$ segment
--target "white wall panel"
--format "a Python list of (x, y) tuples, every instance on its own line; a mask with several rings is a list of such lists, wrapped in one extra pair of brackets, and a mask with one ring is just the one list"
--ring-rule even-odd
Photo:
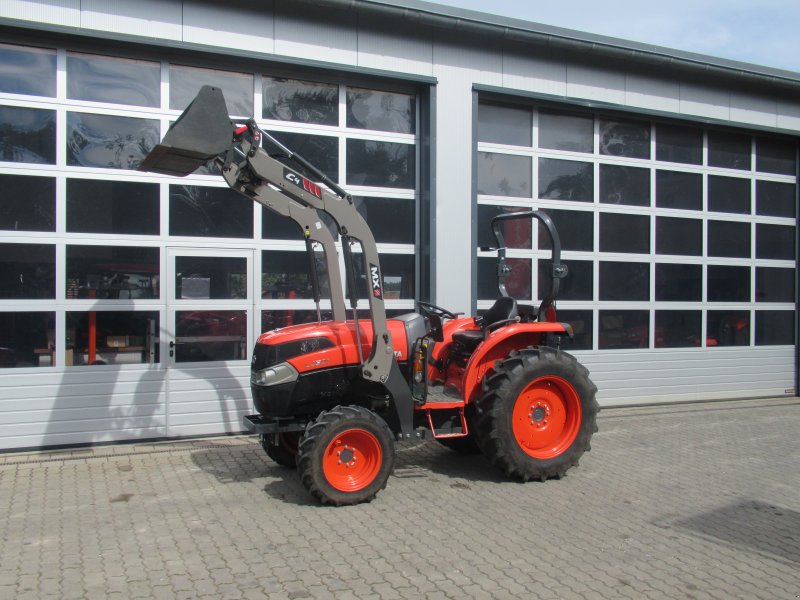
[(503, 54), (503, 86), (509, 88), (562, 96), (567, 94), (567, 67), (564, 61), (555, 60), (516, 51), (508, 51)]
[(358, 35), (358, 66), (362, 67), (418, 74), (429, 76), (433, 75), (433, 49), (432, 32), (430, 27), (416, 25), (412, 26), (402, 22), (394, 25), (380, 24), (363, 18), (359, 20)]
[(623, 105), (625, 101), (625, 74), (619, 71), (588, 67), (581, 65), (567, 64), (567, 95), (576, 98), (593, 100)]
[(730, 120), (730, 92), (726, 90), (686, 83), (682, 83), (680, 90), (680, 113), (689, 116), (695, 116), (726, 120)]
[(732, 92), (730, 99), (730, 117), (732, 121), (764, 126), (771, 127), (777, 127), (777, 101), (773, 98), (737, 92)]
[(357, 21), (355, 12), (334, 11), (320, 7), (312, 7), (307, 4), (298, 5), (288, 2), (278, 2), (275, 8), (275, 54), (320, 61), (334, 62), (350, 65), (357, 65)]
[(122, 0), (81, 0), (81, 28), (93, 29), (147, 37), (175, 40), (181, 40), (182, 0), (140, 0), (133, 2)]
[(800, 102), (791, 103), (789, 102), (779, 100), (777, 103), (777, 126), (781, 128), (794, 130), (795, 131), (800, 132)]
[(81, 22), (80, 10), (81, 0), (50, 0), (46, 2), (31, 0), (1, 0), (0, 5), (0, 17), (60, 25), (70, 27), (79, 27)]
[(235, 48), (266, 53), (274, 53), (274, 20), (272, 10), (272, 2), (254, 3), (248, 0), (228, 0), (221, 3), (206, 3), (184, 2), (183, 15), (183, 31), (182, 38), (185, 42)]
[(626, 77), (625, 90), (625, 105), (643, 109), (678, 113), (680, 109), (680, 84), (676, 81), (628, 73)]

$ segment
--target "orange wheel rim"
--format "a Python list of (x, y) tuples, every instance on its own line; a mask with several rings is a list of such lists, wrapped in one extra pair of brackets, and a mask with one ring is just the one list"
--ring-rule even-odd
[(549, 459), (559, 456), (568, 449), (577, 437), (581, 421), (581, 407), (579, 395), (573, 386), (561, 377), (545, 376), (537, 379), (528, 384), (516, 400), (512, 415), (512, 428), (514, 436), (521, 449), (531, 457), (539, 459)]
[(364, 489), (374, 481), (380, 471), (382, 463), (382, 451), (378, 439), (368, 431), (360, 429), (351, 429), (338, 434), (328, 445), (325, 450), (322, 462), (323, 471), (326, 479), (331, 486), (342, 492), (354, 492)]

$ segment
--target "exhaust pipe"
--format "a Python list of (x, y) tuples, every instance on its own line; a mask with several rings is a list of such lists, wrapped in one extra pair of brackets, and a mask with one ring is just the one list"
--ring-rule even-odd
[(228, 150), (233, 140), (234, 125), (230, 118), (222, 91), (217, 87), (203, 86), (195, 98), (172, 125), (161, 142), (143, 160), (138, 170), (184, 177)]

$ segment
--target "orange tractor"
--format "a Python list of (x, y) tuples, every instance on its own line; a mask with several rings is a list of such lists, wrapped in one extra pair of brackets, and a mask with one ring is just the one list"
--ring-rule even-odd
[[(562, 336), (572, 337), (571, 325), (557, 321), (553, 304), (567, 267), (560, 262), (560, 241), (552, 220), (540, 211), (499, 215), (491, 221), (498, 248), (498, 301), (480, 317), (466, 317), (426, 302), (417, 302), (419, 310), (387, 320), (380, 263), (372, 231), (356, 209), (349, 194), (312, 165), (260, 129), (253, 119), (241, 124), (231, 123), (221, 90), (205, 86), (139, 168), (182, 177), (213, 160), (232, 189), (295, 221), (304, 233), (318, 321), (262, 333), (252, 353), (251, 386), (256, 413), (243, 419), (248, 430), (259, 434), (266, 453), (279, 464), (297, 468), (303, 485), (322, 503), (346, 505), (372, 500), (386, 485), (394, 465), (396, 443), (432, 438), (460, 452), (479, 452), (508, 476), (521, 480), (557, 478), (578, 463), (596, 429), (596, 389), (582, 364), (560, 348)], [(504, 283), (510, 271), (506, 261), (502, 225), (508, 219), (538, 219), (552, 238), (552, 286), (539, 307), (522, 304), (507, 295)], [(324, 251), (332, 320), (320, 319), (320, 285), (314, 255), (316, 246)], [(358, 319), (358, 295), (366, 286), (370, 318)], [(336, 236), (344, 258), (345, 278), (340, 275)], [(285, 163), (299, 165), (320, 183), (310, 180)], [(327, 215), (336, 226), (332, 231), (320, 216)], [(345, 302), (342, 281), (346, 284), (350, 315)]]

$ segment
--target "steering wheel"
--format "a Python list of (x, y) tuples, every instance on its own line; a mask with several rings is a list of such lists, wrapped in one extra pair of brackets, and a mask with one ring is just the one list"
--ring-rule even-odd
[(423, 311), (432, 314), (436, 316), (444, 317), (450, 319), (456, 319), (457, 315), (433, 304), (421, 301), (417, 301), (417, 303)]

